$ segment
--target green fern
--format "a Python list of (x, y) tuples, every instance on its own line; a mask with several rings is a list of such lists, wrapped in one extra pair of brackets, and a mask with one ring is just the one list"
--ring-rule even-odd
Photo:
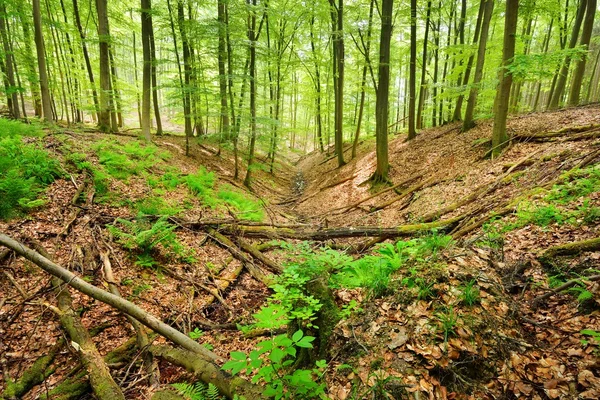
[(171, 386), (177, 390), (179, 394), (188, 400), (223, 400), (226, 398), (220, 394), (217, 387), (209, 382), (208, 386), (201, 382), (198, 382), (194, 384), (183, 382), (180, 383), (173, 383)]

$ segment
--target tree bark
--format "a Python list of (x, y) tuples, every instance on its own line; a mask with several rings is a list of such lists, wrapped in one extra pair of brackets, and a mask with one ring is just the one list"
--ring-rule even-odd
[(506, 132), (506, 120), (507, 120), (510, 91), (513, 79), (507, 68), (512, 61), (514, 55), (516, 38), (515, 38), (518, 15), (519, 0), (507, 0), (506, 4), (504, 37), (502, 65), (499, 74), (499, 83), (494, 105), (494, 113), (495, 113), (492, 137), (492, 147), (491, 152), (492, 158), (497, 157), (508, 143), (508, 136)]
[(479, 41), (476, 67), (475, 70), (473, 84), (470, 91), (463, 123), (462, 131), (465, 132), (474, 127), (474, 112), (476, 105), (477, 97), (480, 83), (483, 77), (483, 71), (485, 60), (486, 49), (490, 23), (493, 12), (494, 4), (494, 0), (486, 0)]
[(16, 119), (20, 118), (20, 114), (18, 94), (18, 88), (15, 81), (15, 74), (14, 69), (16, 65), (9, 41), (10, 40), (8, 35), (6, 6), (3, 1), (0, 5), (0, 34), (4, 51), (7, 78), (9, 85), (9, 92), (6, 93), (7, 97), (10, 97), (11, 101), (10, 113), (12, 117)]
[(151, 9), (151, 0), (141, 0), (141, 23), (142, 31), (141, 36), (143, 55), (142, 86), (142, 101), (141, 124), (142, 134), (149, 143), (151, 140), (150, 124), (151, 118), (150, 112), (151, 104), (151, 70), (150, 35), (150, 29), (149, 20)]
[(416, 21), (417, 7), (416, 0), (411, 0), (411, 16), (410, 29), (411, 33), (410, 42), (410, 56), (409, 91), (409, 105), (408, 128), (408, 141), (416, 138), (415, 104), (416, 88), (416, 45), (417, 37)]
[(191, 106), (190, 83), (192, 72), (190, 53), (190, 49), (188, 44), (188, 40), (186, 32), (184, 8), (183, 0), (178, 0), (177, 8), (178, 10), (178, 22), (180, 33), (182, 40), (184, 67), (184, 87), (182, 87), (184, 103), (183, 105), (184, 109), (185, 132), (186, 140), (186, 156), (189, 156), (189, 141), (192, 136)]
[(100, 75), (100, 107), (98, 121), (98, 127), (101, 132), (113, 132), (115, 127), (111, 126), (111, 118), (110, 114), (112, 110), (111, 79), (109, 56), (109, 44), (110, 40), (107, 4), (107, 0), (95, 0), (98, 19), (98, 32)]
[(424, 126), (423, 115), (423, 110), (425, 101), (426, 83), (427, 62), (428, 56), (427, 52), (428, 44), (428, 38), (430, 26), (430, 21), (432, 2), (431, 0), (428, 0), (427, 5), (426, 17), (425, 22), (425, 29), (423, 45), (421, 72), (419, 95), (417, 111), (416, 124), (416, 129), (422, 129)]
[(34, 35), (36, 46), (41, 97), (42, 99), (42, 108), (43, 118), (49, 121), (56, 121), (52, 111), (51, 98), (49, 89), (46, 62), (45, 48), (42, 27), (40, 4), (40, 0), (33, 0), (33, 11), (34, 29), (35, 33)]
[[(587, 52), (581, 59), (577, 61), (573, 75), (569, 99), (569, 105), (574, 106), (579, 104), (581, 90), (586, 63), (588, 56)], [(596, 11), (597, 1), (595, 0), (587, 0), (586, 13), (583, 23), (582, 34), (581, 33), (580, 46), (584, 47), (588, 52), (594, 23), (594, 19)]]
[(81, 22), (77, 0), (73, 0), (73, 11), (75, 20), (78, 30), (80, 36), (81, 44), (89, 80), (92, 91), (92, 95), (95, 108), (94, 109), (94, 113), (93, 115), (94, 119), (99, 119), (99, 112), (100, 108), (93, 71), (86, 42), (86, 38)]
[(377, 167), (372, 179), (375, 183), (388, 181), (388, 172), (389, 168), (388, 153), (388, 129), (389, 97), (390, 71), (389, 65), (390, 61), (390, 47), (392, 32), (393, 0), (382, 0), (381, 11), (381, 18), (382, 22), (379, 53), (379, 81), (377, 86), (376, 107), (376, 145)]
[(344, 101), (343, 93), (344, 85), (344, 61), (345, 55), (343, 29), (343, 0), (338, 0), (336, 5), (336, 0), (329, 0), (332, 25), (332, 40), (333, 62), (334, 100), (334, 110), (335, 150), (338, 162), (338, 167), (342, 167), (345, 163), (343, 155), (343, 123)]

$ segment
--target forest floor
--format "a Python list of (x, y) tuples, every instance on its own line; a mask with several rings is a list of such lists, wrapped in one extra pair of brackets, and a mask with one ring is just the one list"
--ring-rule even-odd
[[(255, 169), (251, 192), (234, 179), (232, 154), (227, 148), (218, 153), (215, 143), (193, 141), (190, 156), (184, 156), (185, 139), (175, 136), (155, 137), (155, 146), (146, 146), (135, 136), (101, 134), (90, 129), (47, 128), (39, 141), (61, 164), (62, 176), (47, 187), (44, 205), (8, 221), (0, 221), (0, 231), (26, 244), (42, 246), (56, 263), (73, 271), (100, 288), (116, 282), (122, 296), (228, 359), (231, 351), (251, 352), (268, 332), (244, 333), (235, 326), (252, 323), (254, 315), (273, 292), (260, 277), (296, 261), (306, 238), (314, 252), (337, 260), (358, 275), (358, 261), (368, 262), (385, 253), (402, 258), (402, 264), (382, 278), (385, 284), (335, 286), (335, 300), (339, 307), (357, 304), (334, 328), (324, 377), (330, 399), (394, 398), (467, 399), (600, 399), (600, 285), (597, 278), (600, 267), (600, 250), (580, 251), (567, 257), (543, 252), (558, 245), (600, 237), (600, 105), (513, 117), (507, 125), (515, 141), (497, 160), (484, 159), (492, 124), (485, 120), (467, 133), (460, 133), (460, 123), (424, 130), (410, 143), (402, 135), (390, 139), (391, 185), (372, 188), (367, 181), (375, 168), (374, 140), (364, 140), (351, 161), (349, 146), (344, 154), (349, 163), (339, 169), (331, 155), (314, 153), (300, 157), (295, 152), (277, 160), (274, 175), (266, 167)], [(0, 399), (9, 379), (15, 381), (51, 348), (59, 348), (43, 383), (32, 387), (22, 398), (89, 398), (86, 376), (76, 375), (81, 368), (76, 348), (61, 343), (64, 334), (53, 306), (57, 301), (48, 275), (30, 263), (5, 251), (0, 282)], [(111, 307), (71, 289), (74, 306), (102, 356), (125, 344), (135, 333), (125, 316)], [(108, 366), (127, 398), (150, 398), (157, 388), (150, 388), (137, 350)], [(171, 241), (142, 249), (139, 232), (157, 229), (156, 220), (170, 224)], [(159, 360), (161, 386), (196, 379), (179, 366)], [(143, 225), (135, 217), (139, 213), (156, 217)], [(66, 388), (66, 382), (85, 384), (81, 392)], [(106, 278), (107, 258), (115, 276)], [(407, 226), (401, 234), (383, 229)], [(260, 253), (247, 253), (245, 243)], [(265, 154), (259, 154), (259, 161), (267, 165)], [(579, 278), (563, 291), (560, 286)], [(167, 343), (160, 336), (153, 343)]]

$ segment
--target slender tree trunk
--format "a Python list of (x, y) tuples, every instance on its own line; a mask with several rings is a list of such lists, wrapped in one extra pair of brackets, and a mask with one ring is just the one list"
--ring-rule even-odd
[(437, 124), (437, 93), (438, 89), (437, 86), (438, 82), (439, 64), (439, 54), (440, 38), (441, 16), (441, 0), (438, 5), (438, 16), (436, 29), (434, 30), (435, 34), (434, 69), (433, 82), (432, 101), (433, 105), (432, 112), (432, 125), (434, 128)]
[(499, 72), (499, 83), (494, 105), (494, 121), (492, 137), (492, 147), (491, 151), (492, 157), (497, 157), (508, 143), (508, 136), (506, 132), (506, 123), (508, 111), (509, 99), (512, 82), (512, 77), (507, 68), (514, 57), (516, 37), (515, 39), (517, 25), (519, 0), (506, 0), (505, 23), (502, 66)]
[[(473, 40), (473, 45), (477, 44), (479, 40), (481, 29), (486, 0), (480, 0), (480, 4), (476, 24)], [(462, 86), (466, 88), (468, 86), (471, 72), (475, 56), (474, 51), (470, 56), (468, 60), (463, 79)], [(461, 88), (461, 92), (458, 98), (453, 118), (454, 121), (459, 121), (461, 118), (462, 105), (464, 100), (465, 94), (464, 90)]]
[[(363, 116), (365, 103), (366, 81), (368, 65), (370, 62), (370, 44), (372, 32), (372, 24), (375, 0), (371, 0), (370, 4), (369, 19), (367, 30), (367, 36), (365, 46), (365, 64), (362, 69), (362, 73), (360, 91), (360, 105), (358, 111), (358, 117), (352, 150), (352, 158), (356, 157), (356, 151), (359, 139)], [(388, 81), (389, 79), (389, 70), (388, 72)]]
[(230, 140), (229, 113), (227, 99), (227, 79), (225, 71), (226, 55), (226, 37), (225, 14), (225, 0), (218, 0), (217, 11), (219, 28), (218, 45), (218, 61), (219, 79), (220, 101), (221, 106), (220, 113), (220, 120), (219, 124), (226, 140)]
[(36, 68), (36, 61), (31, 46), (32, 41), (30, 23), (31, 25), (31, 17), (24, 9), (24, 3), (20, 2), (14, 2), (20, 19), (23, 32), (24, 48), (24, 56), (26, 63), (28, 80), (30, 87), (35, 116), (41, 117), (42, 111), (41, 97), (39, 83)]
[[(569, 99), (569, 105), (574, 106), (578, 104), (580, 99), (581, 87), (583, 82), (583, 78), (588, 54), (585, 54), (581, 59), (577, 61), (573, 75)], [(597, 4), (597, 0), (587, 0), (586, 13), (583, 23), (582, 33), (580, 41), (580, 45), (588, 51), (593, 28)]]
[(11, 98), (11, 106), (10, 112), (12, 117), (17, 119), (20, 118), (20, 114), (18, 94), (18, 89), (15, 80), (14, 67), (15, 67), (13, 54), (9, 42), (9, 37), (7, 32), (6, 7), (4, 2), (0, 2), (0, 34), (4, 51), (5, 58), (7, 79), (9, 84), (9, 90), (6, 95)]
[(423, 111), (425, 99), (426, 87), (426, 83), (427, 61), (428, 57), (427, 53), (428, 43), (428, 38), (430, 26), (430, 21), (432, 1), (430, 0), (427, 3), (427, 8), (425, 24), (425, 28), (422, 57), (421, 74), (419, 94), (416, 123), (416, 128), (421, 130), (424, 126), (423, 115)]
[[(466, 0), (462, 0), (461, 9), (460, 21), (457, 25), (458, 36), (460, 45), (460, 52), (464, 53), (465, 37), (464, 31), (466, 16), (466, 12), (467, 4)], [(461, 93), (458, 97), (457, 100), (453, 115), (450, 117), (452, 121), (459, 121), (461, 117), (462, 102), (463, 100), (462, 95), (462, 90), (461, 85), (463, 84), (463, 80), (466, 76), (468, 83), (468, 78), (465, 70), (464, 78), (461, 73), (457, 80), (457, 85)], [(459, 67), (463, 65), (462, 56), (459, 60)], [(456, 43), (456, 35), (455, 37), (455, 45)], [(453, 70), (454, 68), (454, 60), (453, 62)], [(449, 101), (449, 106), (451, 105)]]
[(412, 140), (416, 137), (415, 120), (416, 73), (416, 42), (417, 40), (416, 19), (417, 9), (416, 0), (411, 0), (411, 19), (410, 56), (409, 98), (408, 136), (408, 140)]
[(332, 47), (333, 55), (333, 71), (334, 89), (335, 107), (334, 111), (335, 137), (335, 151), (337, 155), (338, 167), (345, 165), (343, 150), (343, 117), (344, 105), (343, 101), (344, 77), (344, 60), (345, 56), (343, 30), (343, 0), (338, 0), (336, 5), (336, 0), (329, 0), (333, 35)]
[[(250, 47), (250, 61), (249, 65), (250, 85), (250, 102), (251, 134), (248, 159), (248, 163), (244, 184), (246, 187), (250, 187), (251, 179), (251, 172), (253, 167), (255, 146), (256, 142), (256, 40), (256, 12), (252, 9), (248, 18), (248, 39)], [(257, 0), (247, 0), (248, 4), (251, 4), (255, 8), (257, 4)]]
[[(548, 52), (549, 44), (551, 37), (552, 30), (554, 23), (554, 17), (550, 23), (549, 27), (542, 46), (542, 51), (545, 55)], [(540, 98), (541, 92), (542, 83), (539, 81), (535, 83), (535, 89), (534, 102), (532, 107), (532, 111), (537, 111), (538, 106)]]
[[(571, 59), (571, 57), (567, 55), (562, 65), (557, 81), (556, 87), (554, 90), (553, 95), (549, 104), (549, 109), (555, 109), (559, 107), (565, 91)], [(569, 49), (572, 49), (576, 46), (579, 33), (586, 9), (587, 1), (585, 0), (580, 0), (580, 4), (578, 8), (569, 44)]]
[(598, 86), (594, 84), (595, 77), (597, 76), (598, 64), (600, 60), (600, 47), (595, 58), (594, 66), (590, 75), (590, 80), (588, 86), (587, 84), (586, 98), (586, 102), (590, 102), (592, 91), (592, 87)]
[[(314, 65), (315, 77), (314, 85), (316, 94), (315, 102), (316, 112), (315, 116), (316, 120), (317, 137), (320, 151), (324, 152), (322, 125), (321, 106), (321, 84), (320, 65), (316, 49), (314, 29), (315, 18), (314, 12), (310, 21), (310, 33), (311, 47)], [(295, 146), (294, 139), (292, 139), (292, 148)], [(295, 131), (293, 131), (293, 135), (295, 135)], [(293, 100), (293, 94), (291, 98)]]
[(52, 102), (49, 89), (48, 80), (46, 61), (45, 48), (42, 27), (40, 3), (40, 0), (33, 0), (33, 14), (36, 48), (37, 54), (40, 89), (42, 101), (42, 106), (43, 118), (49, 121), (56, 121), (52, 112)]
[(77, 0), (72, 0), (73, 6), (73, 11), (75, 20), (78, 30), (80, 36), (81, 44), (89, 80), (92, 91), (93, 102), (95, 107), (93, 117), (96, 121), (99, 117), (99, 112), (100, 108), (93, 71), (86, 43), (86, 38), (81, 22)]
[[(381, 9), (381, 18), (382, 22), (379, 55), (379, 81), (377, 86), (376, 109), (376, 144), (377, 166), (376, 170), (372, 178), (373, 182), (388, 182), (388, 176), (389, 165), (388, 156), (388, 115), (389, 111), (390, 57), (390, 47), (392, 31), (393, 5), (393, 0), (382, 0)], [(416, 0), (411, 1), (416, 2)]]
[(141, 0), (141, 29), (142, 27), (141, 37), (143, 53), (142, 89), (142, 98), (141, 125), (142, 133), (149, 143), (151, 140), (150, 126), (151, 116), (150, 112), (151, 106), (151, 68), (150, 35), (150, 26), (149, 21), (151, 10), (151, 0)]
[(114, 127), (115, 122), (114, 119), (116, 114), (116, 123), (117, 127), (123, 127), (122, 106), (120, 92), (118, 88), (118, 78), (116, 66), (113, 53), (112, 46), (109, 46), (109, 57), (111, 69), (111, 83), (113, 91), (115, 108), (111, 112), (111, 120)]
[(149, 39), (151, 59), (151, 76), (152, 94), (152, 98), (154, 113), (156, 124), (156, 135), (163, 135), (162, 122), (160, 112), (160, 106), (158, 96), (157, 71), (157, 64), (156, 49), (153, 25), (153, 21), (152, 14), (149, 14), (148, 19), (149, 17), (148, 25), (149, 23)]
[(190, 52), (186, 30), (184, 8), (183, 0), (178, 0), (177, 10), (178, 8), (178, 24), (182, 41), (184, 68), (184, 82), (185, 86), (184, 91), (184, 118), (185, 124), (186, 146), (186, 155), (189, 155), (189, 139), (192, 135), (191, 107), (190, 106), (191, 102), (190, 89), (190, 82), (192, 71), (190, 56)]
[(110, 42), (107, 8), (107, 0), (95, 0), (98, 19), (99, 53), (100, 75), (100, 109), (98, 121), (99, 130), (105, 132), (109, 132), (113, 131), (115, 127), (111, 125), (111, 118), (110, 114), (112, 109), (111, 78), (109, 56), (109, 40)]
[[(141, 102), (139, 91), (139, 76), (138, 72), (137, 51), (136, 33), (137, 32), (133, 31), (133, 38), (132, 45), (133, 49), (134, 69), (134, 79), (136, 90), (137, 111), (139, 124), (141, 130), (142, 125)], [(133, 14), (131, 14), (131, 18), (133, 21)], [(179, 67), (179, 61), (178, 64)]]

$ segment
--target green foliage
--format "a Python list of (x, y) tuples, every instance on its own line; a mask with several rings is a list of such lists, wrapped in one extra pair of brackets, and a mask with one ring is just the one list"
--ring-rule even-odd
[(280, 399), (326, 399), (325, 392), (325, 385), (318, 382), (326, 366), (325, 360), (317, 361), (314, 369), (301, 369), (291, 370), (297, 355), (297, 348), (312, 348), (312, 342), (316, 339), (311, 336), (305, 336), (302, 330), (298, 330), (290, 337), (283, 334), (258, 343), (257, 348), (248, 354), (236, 351), (230, 353), (231, 360), (225, 363), (223, 369), (229, 371), (232, 375), (236, 375), (243, 371), (247, 374), (251, 374), (253, 383), (265, 383), (264, 395)]
[(214, 205), (214, 195), (213, 191), (216, 180), (216, 175), (212, 172), (208, 172), (204, 167), (200, 167), (197, 173), (188, 175), (185, 178), (185, 182), (191, 193), (201, 198), (205, 204), (210, 206)]
[(205, 385), (205, 384), (201, 382), (196, 382), (195, 384), (191, 384), (184, 382), (179, 383), (174, 383), (170, 385), (176, 389), (179, 394), (188, 400), (225, 400), (226, 397), (220, 394), (217, 387), (212, 384)]
[(476, 282), (474, 279), (464, 284), (461, 288), (462, 303), (468, 306), (472, 306), (480, 302), (479, 289), (475, 286)]
[(21, 135), (35, 135), (39, 133), (31, 126), (19, 122), (0, 119), (0, 219), (7, 219), (44, 204), (44, 200), (37, 198), (46, 186), (62, 175), (60, 171), (60, 165), (57, 160), (52, 158), (38, 143), (29, 139), (25, 141)]
[(204, 332), (201, 330), (197, 328), (196, 328), (192, 331), (188, 332), (188, 336), (192, 339), (196, 340), (200, 338), (204, 335)]
[(600, 332), (590, 329), (585, 329), (580, 332), (583, 335), (588, 336), (590, 337), (589, 341), (588, 339), (582, 339), (582, 345), (586, 346), (590, 344), (595, 344), (596, 346), (600, 346)]
[(119, 218), (115, 221), (118, 225), (108, 225), (107, 227), (111, 233), (115, 236), (120, 244), (127, 249), (138, 254), (136, 264), (145, 267), (153, 268), (158, 264), (154, 261), (160, 247), (170, 255), (173, 254), (181, 258), (189, 256), (189, 251), (178, 241), (174, 231), (176, 226), (168, 222), (168, 218), (163, 216), (153, 223), (141, 217), (131, 221)]
[(444, 342), (447, 342), (447, 338), (455, 334), (454, 328), (455, 328), (458, 322), (458, 316), (455, 312), (452, 306), (450, 306), (439, 312), (435, 314), (435, 315), (438, 320), (440, 324), (440, 328), (444, 335)]
[(235, 210), (239, 218), (254, 221), (262, 221), (264, 218), (264, 211), (262, 206), (256, 201), (247, 197), (246, 195), (233, 189), (233, 186), (225, 185), (220, 188), (218, 193), (218, 197), (221, 201), (230, 206)]
[(105, 140), (94, 144), (93, 149), (97, 152), (99, 161), (109, 175), (114, 178), (119, 179), (126, 179), (132, 175), (143, 175), (151, 168), (159, 165), (171, 156), (168, 152), (160, 151), (158, 147), (154, 145), (144, 143), (143, 141), (132, 141), (122, 144), (114, 140)]
[(135, 207), (139, 214), (146, 215), (151, 215), (172, 216), (182, 211), (182, 209), (171, 205), (161, 197), (146, 197), (146, 198), (139, 200), (135, 203)]

